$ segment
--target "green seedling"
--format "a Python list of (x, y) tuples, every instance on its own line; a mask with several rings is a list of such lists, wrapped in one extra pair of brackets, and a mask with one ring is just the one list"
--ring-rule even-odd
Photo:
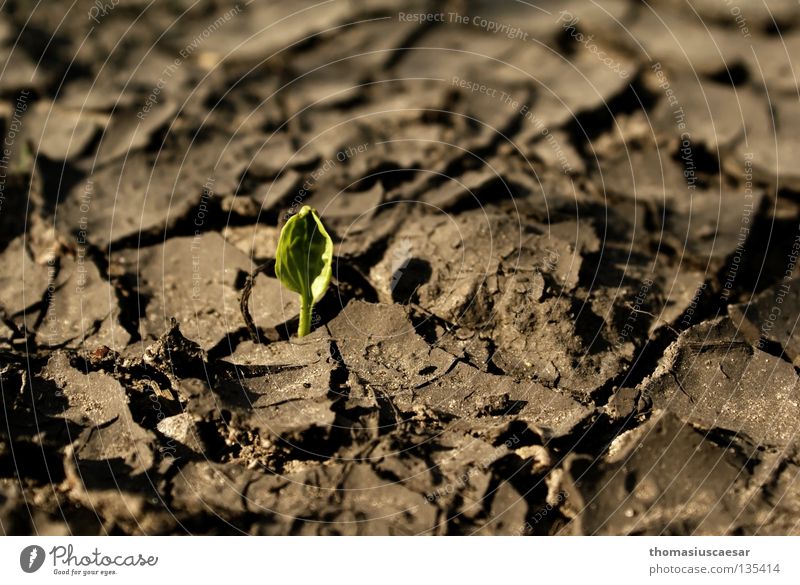
[(286, 222), (282, 229), (277, 247), (275, 271), (278, 278), (286, 288), (298, 294), (301, 302), (298, 337), (306, 336), (310, 331), (312, 308), (324, 295), (329, 285), (332, 275), (333, 243), (315, 210), (306, 205)]

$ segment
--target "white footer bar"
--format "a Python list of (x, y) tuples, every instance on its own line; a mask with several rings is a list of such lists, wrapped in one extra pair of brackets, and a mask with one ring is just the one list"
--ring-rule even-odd
[(800, 583), (799, 538), (791, 537), (443, 537), (432, 538), (342, 537), (0, 537), (0, 583), (92, 582), (113, 584), (174, 583), (190, 585), (191, 580), (223, 580), (231, 584), (259, 582), (280, 584), (321, 582), (327, 585), (456, 583), (460, 584), (533, 583), (552, 579), (561, 582), (575, 582), (579, 579), (618, 583)]

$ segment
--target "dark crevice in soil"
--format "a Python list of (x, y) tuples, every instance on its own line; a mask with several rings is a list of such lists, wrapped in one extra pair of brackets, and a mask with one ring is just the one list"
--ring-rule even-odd
[(729, 295), (724, 295), (722, 290), (712, 308), (722, 313), (728, 305), (745, 300), (779, 282), (785, 269), (787, 242), (791, 242), (798, 235), (796, 221), (776, 219), (773, 213), (776, 201), (770, 197), (765, 197), (760, 209), (754, 210), (754, 219), (741, 253), (733, 252), (724, 266), (716, 275), (717, 281), (724, 285), (733, 280)]
[(734, 87), (738, 87), (746, 85), (750, 80), (750, 74), (748, 69), (741, 63), (732, 63), (722, 70), (709, 76), (711, 80), (724, 85), (728, 85)]
[(367, 191), (380, 182), (387, 192), (399, 188), (404, 184), (412, 181), (417, 175), (419, 170), (403, 168), (396, 163), (391, 161), (385, 161), (378, 164), (373, 168), (362, 178), (348, 186), (348, 190), (353, 191)]
[(687, 186), (693, 185), (697, 188), (708, 189), (710, 185), (710, 179), (718, 175), (720, 171), (720, 163), (716, 152), (710, 152), (704, 144), (689, 141), (689, 145), (684, 148), (680, 143), (676, 148), (672, 156), (673, 160), (681, 165), (684, 169), (684, 176)]
[(392, 53), (384, 66), (387, 70), (397, 66), (406, 55), (414, 53), (414, 47), (418, 45), (419, 41), (439, 24), (435, 22), (424, 22), (421, 26), (415, 27)]
[[(360, 267), (346, 259), (338, 258), (334, 258), (334, 278), (339, 283), (343, 283), (347, 285), (347, 291), (346, 300), (342, 296), (341, 291), (338, 296), (342, 309), (349, 299), (354, 298), (360, 299), (372, 303), (378, 302), (378, 296), (377, 292), (373, 286), (365, 276)], [(365, 264), (367, 264), (369, 258), (361, 257)], [(372, 258), (376, 264), (381, 258)]]
[(795, 366), (794, 362), (786, 353), (782, 344), (778, 342), (769, 340), (761, 337), (758, 343), (758, 349), (762, 351), (786, 362), (792, 365), (798, 372), (800, 375), (800, 370)]
[(620, 379), (614, 382), (619, 387), (636, 387), (647, 377), (653, 373), (657, 367), (661, 358), (668, 347), (675, 341), (677, 337), (676, 333), (668, 328), (660, 328), (653, 339), (648, 339), (636, 353), (632, 361), (630, 368), (624, 373), (620, 375)]
[(760, 462), (761, 457), (758, 455), (763, 448), (756, 447), (750, 439), (742, 433), (720, 428), (714, 428), (704, 432), (705, 438), (715, 444), (724, 449), (733, 451), (743, 463), (743, 467), (748, 473), (752, 474)]
[(49, 216), (57, 213), (63, 194), (68, 193), (78, 184), (86, 178), (86, 173), (65, 161), (51, 161), (39, 153), (36, 160), (37, 166), (41, 173), (43, 202), (48, 208), (38, 211)]
[(151, 300), (149, 296), (138, 290), (137, 283), (137, 274), (128, 273), (112, 277), (111, 281), (119, 309), (118, 321), (120, 325), (130, 336), (130, 343), (136, 343), (142, 340), (140, 329), (140, 320), (146, 313), (148, 305)]
[[(228, 357), (234, 353), (241, 342), (252, 340), (251, 330), (246, 327), (243, 327), (229, 333), (214, 346), (208, 350), (208, 358), (211, 363)], [(266, 333), (263, 329), (256, 332), (257, 339), (266, 341), (268, 338)]]
[(585, 160), (594, 160), (591, 143), (597, 137), (614, 129), (616, 124), (616, 117), (622, 114), (630, 114), (637, 111), (648, 113), (659, 98), (656, 94), (647, 89), (643, 81), (643, 77), (640, 72), (622, 92), (608, 100), (601, 106), (593, 110), (580, 113), (569, 123), (565, 129), (571, 141), (581, 153)]
[(0, 458), (0, 477), (13, 478), (19, 478), (31, 481), (39, 485), (54, 485), (64, 480), (65, 474), (62, 457), (49, 445), (41, 445), (17, 439), (10, 448), (8, 453)]

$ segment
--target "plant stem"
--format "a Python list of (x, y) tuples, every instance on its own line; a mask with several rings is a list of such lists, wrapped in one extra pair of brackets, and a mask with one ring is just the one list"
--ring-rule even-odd
[(310, 333), (311, 317), (311, 302), (303, 297), (301, 297), (300, 317), (299, 318), (298, 337), (302, 337), (307, 335)]

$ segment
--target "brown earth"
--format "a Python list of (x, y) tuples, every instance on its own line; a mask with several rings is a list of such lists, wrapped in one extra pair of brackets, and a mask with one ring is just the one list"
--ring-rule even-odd
[[(284, 3), (132, 2), (104, 7), (80, 0), (70, 10), (10, 2), (0, 14), (0, 96), (4, 139), (0, 207), (0, 380), (4, 415), (0, 425), (0, 534), (795, 534), (800, 532), (798, 340), (800, 225), (800, 95), (794, 66), (800, 51), (800, 7), (793, 1), (731, 5), (709, 0), (523, 2), (455, 1)], [(275, 249), (281, 224), (304, 203), (317, 208), (335, 242), (334, 280), (316, 308), (311, 336), (295, 338), (299, 302), (274, 276)]]

